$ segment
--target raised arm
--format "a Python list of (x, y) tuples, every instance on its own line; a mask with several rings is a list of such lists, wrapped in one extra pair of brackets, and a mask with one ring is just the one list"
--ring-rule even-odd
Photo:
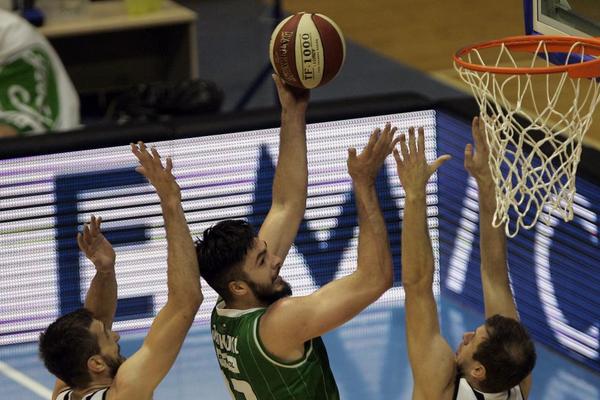
[(306, 131), (305, 115), (309, 97), (309, 91), (295, 88), (285, 84), (277, 75), (273, 75), (281, 105), (281, 123), (278, 160), (273, 183), (271, 207), (259, 232), (259, 237), (267, 242), (268, 246), (278, 256), (285, 259), (296, 235), (304, 214), (306, 205), (308, 178), (307, 164)]
[(510, 287), (507, 264), (505, 231), (503, 226), (493, 228), (493, 216), (496, 208), (495, 185), (491, 175), (488, 161), (489, 155), (489, 149), (485, 137), (483, 120), (475, 116), (472, 123), (472, 133), (475, 146), (475, 152), (471, 144), (467, 144), (465, 148), (465, 167), (475, 180), (478, 186), (479, 198), (481, 274), (485, 308), (486, 319), (496, 314), (518, 319), (518, 316)]
[[(483, 120), (475, 116), (472, 122), (472, 133), (475, 146), (475, 152), (471, 144), (466, 144), (464, 166), (477, 182), (479, 197), (479, 217), (480, 235), (481, 275), (486, 318), (498, 314), (519, 320), (518, 314), (511, 289), (509, 280), (505, 231), (504, 226), (493, 227), (493, 217), (496, 207), (495, 184), (492, 178), (488, 160), (489, 156), (489, 149), (485, 136), (485, 126)], [(532, 378), (530, 374), (520, 385), (526, 399), (532, 383)]]
[[(77, 235), (77, 240), (79, 248), (94, 265), (96, 272), (92, 280), (85, 299), (84, 307), (93, 313), (95, 317), (101, 321), (107, 329), (111, 329), (116, 309), (117, 301), (117, 285), (115, 273), (115, 265), (116, 255), (111, 245), (101, 232), (101, 217), (91, 216), (90, 221), (84, 225), (83, 232)], [(59, 379), (56, 379), (52, 397), (54, 399), (59, 393), (67, 387), (66, 383)]]
[(138, 146), (132, 145), (132, 151), (142, 165), (136, 170), (146, 177), (155, 188), (159, 197), (166, 230), (168, 254), (167, 278), (168, 294), (167, 302), (155, 319), (141, 348), (120, 367), (111, 390), (115, 392), (118, 399), (128, 399), (133, 398), (150, 399), (153, 391), (167, 373), (174, 362), (202, 300), (202, 296), (200, 288), (199, 271), (193, 243), (185, 218), (181, 203), (180, 189), (171, 173), (173, 163), (169, 157), (166, 161), (166, 168), (163, 168), (158, 152), (153, 147), (150, 154), (142, 142)]
[(434, 258), (427, 224), (426, 207), (426, 183), (441, 164), (450, 158), (446, 155), (439, 158), (432, 164), (428, 165), (425, 156), (424, 130), (419, 128), (418, 144), (415, 135), (414, 128), (409, 128), (408, 145), (403, 134), (400, 141), (401, 155), (396, 148), (394, 152), (398, 173), (406, 195), (402, 229), (401, 251), (402, 255), (402, 282), (405, 292), (405, 304), (408, 353), (414, 379), (413, 399), (446, 399), (455, 371), (454, 353), (441, 335), (436, 305), (432, 287), (434, 275)]
[(285, 298), (272, 305), (261, 321), (260, 334), (265, 346), (276, 355), (283, 357), (293, 353), (294, 349), (302, 348), (303, 342), (321, 335), (339, 326), (353, 317), (383, 294), (393, 283), (392, 261), (385, 223), (380, 209), (375, 188), (375, 179), (385, 159), (391, 152), (395, 143), (394, 138), (395, 129), (388, 124), (382, 133), (378, 128), (371, 136), (368, 145), (358, 157), (355, 149), (349, 149), (348, 168), (353, 181), (359, 218), (358, 261), (357, 270), (348, 276), (329, 283), (309, 296)]
[(103, 322), (104, 326), (110, 330), (112, 326), (117, 304), (117, 283), (115, 275), (115, 264), (116, 256), (114, 250), (111, 245), (101, 232), (101, 217), (91, 216), (90, 222), (84, 225), (83, 232), (78, 234), (77, 238), (78, 244), (80, 249), (93, 264), (95, 266), (96, 272), (86, 296), (84, 307), (92, 312), (96, 318)]

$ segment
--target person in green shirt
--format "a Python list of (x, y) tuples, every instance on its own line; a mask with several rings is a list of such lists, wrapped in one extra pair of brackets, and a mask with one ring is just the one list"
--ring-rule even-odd
[(247, 222), (239, 220), (223, 221), (206, 230), (195, 243), (201, 275), (220, 296), (211, 316), (211, 331), (217, 358), (233, 398), (241, 400), (268, 399), (284, 400), (339, 399), (339, 394), (321, 335), (345, 323), (382, 295), (393, 283), (392, 259), (385, 225), (375, 190), (375, 179), (384, 161), (398, 141), (394, 137), (396, 129), (388, 125), (382, 130), (376, 128), (364, 150), (358, 156), (355, 149), (348, 149), (348, 169), (352, 179), (359, 219), (358, 266), (351, 275), (332, 281), (308, 296), (291, 296), (291, 286), (278, 275), (296, 235), (305, 211), (308, 183), (305, 119), (309, 93), (286, 86), (277, 76), (273, 76), (282, 106), (279, 157), (273, 184), (271, 207), (257, 235)]

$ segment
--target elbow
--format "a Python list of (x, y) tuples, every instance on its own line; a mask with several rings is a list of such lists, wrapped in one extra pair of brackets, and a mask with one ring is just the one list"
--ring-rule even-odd
[(189, 297), (188, 301), (190, 308), (194, 310), (194, 313), (196, 313), (200, 307), (204, 299), (201, 291), (199, 287), (198, 289), (192, 292)]
[(177, 304), (179, 308), (183, 313), (188, 314), (195, 316), (201, 305), (203, 301), (203, 295), (199, 287), (195, 289), (182, 292), (177, 296), (173, 296), (172, 301)]
[(393, 287), (393, 272), (383, 276), (380, 283), (379, 284), (380, 286), (380, 290), (384, 293)]
[(393, 287), (393, 274), (386, 274), (386, 275), (374, 277), (371, 281), (371, 288), (380, 296)]
[(402, 285), (405, 291), (431, 291), (433, 286), (433, 277), (424, 276), (420, 277), (405, 277), (403, 274), (402, 281)]

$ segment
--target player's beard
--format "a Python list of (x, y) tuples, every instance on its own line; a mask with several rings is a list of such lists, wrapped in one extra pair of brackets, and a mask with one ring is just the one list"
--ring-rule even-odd
[(270, 305), (282, 298), (287, 297), (292, 295), (292, 290), (290, 284), (281, 278), (282, 286), (277, 288), (273, 284), (269, 285), (264, 285), (258, 284), (249, 280), (245, 281), (253, 292), (255, 296), (260, 302), (265, 304)]
[(126, 358), (121, 355), (119, 350), (119, 354), (116, 358), (104, 355), (103, 357), (105, 362), (109, 368), (111, 378), (114, 379), (120, 366), (125, 362)]

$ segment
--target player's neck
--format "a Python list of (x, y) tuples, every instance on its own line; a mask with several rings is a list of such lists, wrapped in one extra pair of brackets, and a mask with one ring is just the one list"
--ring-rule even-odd
[(483, 390), (481, 389), (479, 384), (477, 380), (470, 378), (466, 376), (463, 376), (467, 381), (470, 386), (474, 389), (478, 391), (483, 393)]
[(254, 297), (250, 297), (252, 298), (234, 299), (230, 300), (225, 303), (225, 308), (239, 310), (245, 310), (255, 308), (261, 308), (269, 306), (264, 304)]
[(107, 387), (112, 384), (112, 378), (102, 377), (103, 378), (98, 378), (84, 389), (73, 389), (73, 393), (71, 398), (74, 400), (81, 399), (93, 392)]

